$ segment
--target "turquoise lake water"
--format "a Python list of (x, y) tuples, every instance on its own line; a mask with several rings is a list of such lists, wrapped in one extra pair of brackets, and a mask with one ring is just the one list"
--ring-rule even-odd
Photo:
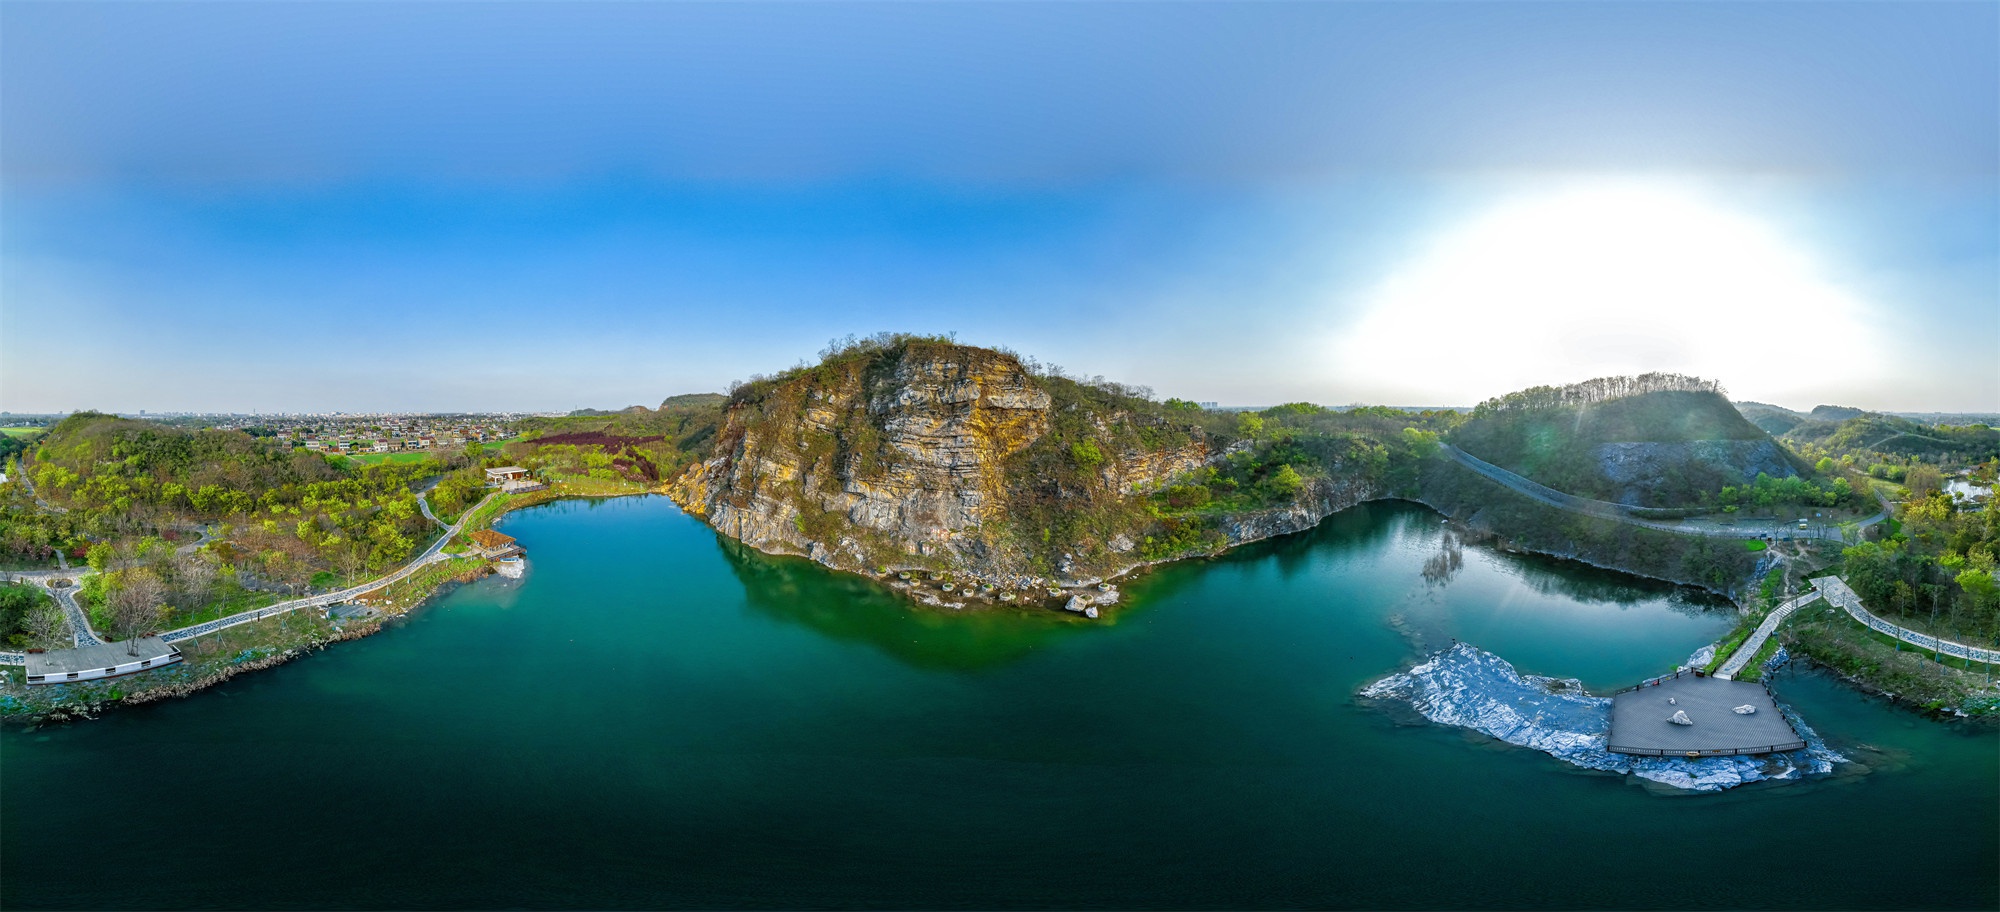
[(1810, 672), (1782, 672), (1773, 688), (1854, 763), (1830, 778), (1697, 795), (1668, 792), (1364, 704), (1354, 692), (1456, 638), (1480, 645), (1530, 673), (1572, 676), (1605, 691), (1668, 668), (1731, 626), (1726, 606), (1629, 577), (1471, 548), (1448, 583), (1428, 586), (1419, 570), (1439, 546), (1439, 517), (1422, 507), (1372, 503), (1333, 517), (1315, 531), (1152, 573), (1123, 587), (1129, 604), (1100, 623), (1046, 611), (951, 612), (910, 607), (861, 580), (732, 546), (658, 497), (538, 506), (502, 522), (531, 554), (528, 578), (464, 586), (390, 630), (184, 699), (115, 711), (92, 723), (0, 731), (0, 904), (10, 909), (129, 907), (1241, 907), (1994, 908), (2000, 901), (2000, 748), (1993, 729), (1924, 720)]

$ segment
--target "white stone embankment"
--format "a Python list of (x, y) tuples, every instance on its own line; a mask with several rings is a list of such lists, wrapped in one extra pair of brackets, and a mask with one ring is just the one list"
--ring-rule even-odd
[(1363, 698), (1406, 704), (1429, 721), (1478, 731), (1508, 743), (1532, 748), (1583, 768), (1625, 774), (1679, 789), (1708, 792), (1759, 781), (1798, 779), (1828, 773), (1844, 759), (1785, 707), (1779, 707), (1808, 746), (1801, 750), (1750, 757), (1711, 757), (1695, 759), (1633, 756), (1611, 753), (1607, 748), (1612, 700), (1587, 694), (1577, 680), (1521, 675), (1503, 659), (1465, 643), (1436, 654), (1405, 672), (1385, 677), (1360, 691)]

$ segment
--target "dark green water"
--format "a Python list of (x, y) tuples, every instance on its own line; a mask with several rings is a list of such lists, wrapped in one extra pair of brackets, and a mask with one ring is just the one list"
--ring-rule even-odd
[(1427, 589), (1418, 569), (1436, 546), (1437, 517), (1421, 508), (1372, 504), (1332, 518), (1317, 531), (1156, 574), (1126, 588), (1136, 602), (1106, 625), (1049, 614), (915, 612), (851, 579), (725, 548), (711, 532), (658, 498), (553, 504), (509, 517), (504, 526), (531, 550), (529, 579), (464, 587), (396, 629), (186, 699), (113, 713), (94, 723), (1, 733), (0, 904), (6, 907), (1120, 907), (1993, 907), (2000, 902), (2000, 745), (1991, 731), (1923, 721), (1813, 675), (1785, 675), (1776, 686), (1836, 746), (1866, 762), (1827, 780), (1697, 796), (1667, 794), (1448, 728), (1403, 724), (1353, 698), (1356, 688), (1457, 637), (1483, 645), (1527, 671), (1574, 676), (1607, 688), (1669, 666), (1728, 627), (1726, 615), (1629, 578), (1473, 551), (1449, 585)]

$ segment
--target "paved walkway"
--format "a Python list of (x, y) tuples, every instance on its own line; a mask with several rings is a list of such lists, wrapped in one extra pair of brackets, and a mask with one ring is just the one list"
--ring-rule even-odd
[(1843, 609), (1856, 620), (1881, 633), (1930, 651), (1953, 657), (1992, 664), (2000, 664), (2000, 650), (1973, 646), (1945, 640), (1906, 629), (1875, 616), (1864, 607), (1860, 599), (1843, 580), (1831, 575), (1811, 580), (1830, 603)]
[(1778, 626), (1796, 610), (1820, 599), (1822, 595), (1820, 591), (1814, 590), (1786, 602), (1771, 612), (1758, 627), (1716, 672), (1715, 677), (1730, 681), (1753, 659)]
[[(355, 597), (399, 582), (428, 564), (448, 558), (441, 551), (454, 537), (465, 520), (479, 507), (499, 493), (490, 494), (461, 516), (460, 523), (445, 527), (445, 532), (418, 556), (398, 570), (381, 578), (331, 593), (288, 601), (168, 632), (161, 635), (161, 639), (173, 643), (245, 623), (253, 622), (303, 608), (325, 607), (350, 600)], [(419, 496), (419, 504), (426, 516), (430, 515), (426, 498)]]
[[(434, 514), (428, 502), (427, 491), (419, 495), (418, 501), (422, 515), (440, 527), (453, 528), (451, 524), (445, 523)], [(462, 521), (466, 514), (461, 514)]]
[[(418, 556), (396, 571), (378, 579), (331, 593), (287, 601), (160, 634), (162, 641), (174, 643), (241, 624), (253, 622), (303, 608), (317, 608), (339, 603), (401, 581), (426, 565), (449, 558), (441, 551), (455, 536), (464, 522), (481, 506), (500, 493), (495, 491), (466, 511), (458, 523), (446, 527), (444, 533)], [(70, 616), (72, 626), (81, 631), (89, 631), (87, 622), (73, 601), (63, 597), (71, 590), (55, 590)], [(25, 664), (25, 655), (16, 653), (0, 653), (0, 664)], [(426, 515), (430, 515), (425, 499), (420, 496), (419, 501)], [(86, 634), (78, 633), (78, 646), (87, 645), (81, 638)]]

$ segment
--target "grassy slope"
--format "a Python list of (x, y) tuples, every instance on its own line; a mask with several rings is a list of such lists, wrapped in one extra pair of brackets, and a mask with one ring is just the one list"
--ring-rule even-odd
[[(1475, 417), (1453, 430), (1450, 440), (1475, 456), (1505, 467), (1560, 490), (1598, 499), (1616, 499), (1618, 487), (1602, 475), (1595, 453), (1599, 444), (1623, 442), (1682, 443), (1705, 440), (1759, 441), (1771, 439), (1764, 431), (1744, 418), (1726, 398), (1714, 392), (1664, 391), (1641, 394), (1585, 406), (1510, 411)], [(1647, 506), (1674, 506), (1696, 502), (1702, 493), (1745, 481), (1726, 470), (1691, 460), (1675, 469), (1663, 488), (1662, 503)], [(1810, 469), (1794, 463), (1794, 469), (1806, 474)]]

